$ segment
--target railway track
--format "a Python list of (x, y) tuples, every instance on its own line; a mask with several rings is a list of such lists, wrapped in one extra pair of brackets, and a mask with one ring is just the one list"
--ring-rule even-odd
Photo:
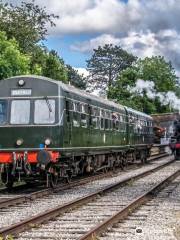
[[(166, 179), (163, 184), (159, 184), (143, 195), (139, 198), (134, 201), (128, 206), (115, 215), (99, 225), (79, 239), (82, 240), (92, 239), (93, 235), (95, 239), (102, 240), (112, 240), (117, 239), (130, 240), (142, 240), (147, 239), (152, 240), (156, 239), (161, 240), (173, 240), (180, 238), (180, 233), (179, 228), (180, 224), (179, 220), (180, 206), (179, 200), (180, 196), (180, 180), (179, 171)], [(161, 188), (165, 185), (164, 189)]]
[[(127, 213), (127, 215), (123, 220), (120, 218), (116, 220), (114, 224), (110, 221), (108, 226), (101, 231), (99, 229), (99, 233), (102, 233), (98, 237), (99, 240), (111, 240), (115, 239), (134, 240), (140, 239), (139, 240), (147, 239), (152, 240), (154, 239), (171, 240), (179, 239), (180, 234), (179, 229), (179, 219), (180, 205), (179, 201), (180, 195), (180, 176), (178, 176), (163, 189), (159, 192), (155, 191), (150, 192), (151, 196), (148, 195), (146, 201), (143, 201), (140, 203), (137, 202), (138, 208), (133, 211)], [(98, 229), (97, 227), (93, 234), (97, 236), (98, 232), (96, 232)], [(159, 188), (155, 190), (160, 190)], [(84, 239), (89, 239), (85, 237)]]
[[(159, 205), (154, 201), (154, 203), (147, 203), (155, 198), (157, 194), (165, 188), (164, 192), (166, 195), (173, 191), (174, 185), (174, 179), (178, 178), (177, 184), (180, 184), (180, 170), (179, 170), (169, 176), (146, 192), (125, 206), (120, 210), (92, 229), (79, 238), (79, 240), (85, 240), (96, 239), (100, 240), (128, 239), (126, 240), (133, 239), (144, 239), (143, 236), (139, 238), (138, 234), (142, 232), (142, 225), (145, 220), (148, 216), (153, 207), (157, 207)], [(142, 205), (146, 205), (146, 210), (142, 209), (142, 211), (138, 210)], [(157, 237), (150, 238), (150, 232), (148, 232), (148, 239), (162, 239)], [(163, 239), (168, 239), (163, 236), (162, 240)], [(154, 222), (155, 227), (157, 223)], [(151, 232), (153, 233), (153, 228)], [(127, 221), (124, 220), (127, 219)]]
[[(134, 177), (127, 177), (123, 179), (123, 177), (118, 176), (112, 179), (111, 177), (111, 182), (107, 182), (103, 180), (103, 184), (98, 184), (98, 188), (95, 183), (88, 184), (92, 187), (88, 189), (87, 184), (84, 188), (87, 190), (80, 195), (74, 194), (77, 192), (77, 188), (72, 192), (68, 192), (68, 198), (63, 205), (63, 201), (59, 205), (52, 209), (52, 208), (45, 211), (41, 211), (39, 214), (35, 214), (34, 216), (21, 219), (18, 224), (13, 224), (9, 227), (1, 225), (0, 235), (5, 236), (11, 234), (15, 234), (38, 224), (56, 217), (60, 214), (65, 214), (65, 217), (67, 217), (65, 212), (70, 212), (70, 216), (73, 210), (71, 210), (78, 207), (82, 205), (81, 210), (77, 210), (79, 215), (75, 214), (75, 223), (79, 217), (81, 217), (83, 208), (83, 211), (84, 214), (85, 210), (83, 206), (89, 203), (92, 203), (93, 200), (99, 199), (99, 196), (103, 196), (106, 197), (106, 194), (112, 196), (114, 195), (110, 191), (117, 188), (117, 191), (127, 188), (129, 193), (129, 188), (133, 181), (137, 180), (137, 183), (143, 176), (146, 178), (146, 181), (151, 181), (148, 179), (154, 180), (153, 174), (159, 176), (159, 171), (161, 171), (165, 174), (174, 172), (179, 168), (179, 164), (174, 163), (169, 166), (168, 167), (169, 161), (165, 161), (167, 162), (163, 164), (162, 163), (155, 167), (146, 166), (146, 172), (145, 170), (140, 173), (136, 173), (141, 170), (139, 169), (135, 174), (133, 170)], [(98, 208), (102, 209), (103, 208), (99, 206), (103, 203), (100, 199), (98, 207), (96, 206), (95, 210), (90, 211), (88, 215), (92, 217), (92, 213), (95, 214)], [(113, 199), (108, 199), (103, 206), (106, 208), (111, 206)], [(60, 233), (60, 236), (66, 232), (66, 235), (69, 230), (67, 229)], [(60, 230), (64, 225), (61, 220), (59, 226)], [(115, 207), (108, 212), (112, 212), (111, 213), (115, 211), (116, 205), (112, 205)], [(75, 199), (69, 202), (72, 193)], [(137, 193), (138, 184), (135, 189), (133, 194)], [(87, 220), (86, 226), (88, 222), (88, 227), (91, 227), (91, 224)], [(22, 240), (28, 238), (27, 236), (22, 236)], [(119, 203), (118, 207), (122, 207), (124, 205)], [(61, 198), (64, 199), (64, 193), (62, 193)], [(62, 221), (70, 221), (72, 226), (72, 222), (67, 219)], [(118, 192), (118, 196), (124, 196)], [(95, 219), (99, 219), (99, 217), (95, 215)], [(32, 237), (37, 240), (38, 238), (37, 234), (36, 237)], [(49, 235), (46, 235), (49, 237), (45, 239), (51, 239)], [(83, 229), (79, 231), (83, 234)], [(67, 237), (61, 239), (71, 239)], [(146, 184), (145, 185), (146, 187), (150, 187)], [(76, 239), (77, 238), (73, 238), (71, 235), (72, 239)], [(53, 199), (52, 195), (50, 199)], [(105, 205), (109, 202), (109, 205)], [(59, 223), (59, 220), (55, 221)], [(125, 186), (123, 185), (129, 183)], [(123, 188), (118, 188), (121, 186)], [(148, 175), (149, 177), (145, 177)], [(5, 216), (6, 219), (6, 213)], [(88, 229), (85, 230), (88, 231)]]

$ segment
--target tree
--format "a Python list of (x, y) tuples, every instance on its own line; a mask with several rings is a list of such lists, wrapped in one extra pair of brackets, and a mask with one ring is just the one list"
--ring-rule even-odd
[(66, 65), (67, 69), (68, 81), (74, 86), (81, 89), (86, 89), (86, 83), (87, 85), (86, 79), (83, 75), (79, 74), (77, 70), (76, 70), (72, 67), (70, 65)]
[(20, 52), (19, 46), (16, 40), (14, 39), (8, 40), (6, 35), (4, 32), (0, 32), (0, 79), (8, 78), (9, 77), (18, 75), (27, 74), (29, 73), (29, 69), (30, 57)]
[(166, 62), (164, 58), (160, 56), (154, 56), (152, 58), (139, 59), (135, 65), (122, 71), (119, 76), (117, 81), (114, 86), (111, 87), (108, 92), (108, 98), (113, 99), (122, 104), (144, 112), (149, 114), (154, 113), (158, 113), (169, 112), (171, 107), (170, 106), (172, 100), (168, 99), (168, 93), (171, 91), (175, 92), (177, 85), (177, 78), (174, 70), (170, 62)]
[(55, 26), (53, 20), (59, 17), (52, 14), (48, 14), (45, 8), (42, 8), (37, 5), (35, 5), (34, 0), (30, 3), (22, 2), (20, 6), (13, 6), (12, 4), (2, 3), (2, 0), (0, 0), (0, 31), (5, 31), (7, 35), (8, 39), (10, 39), (13, 37), (18, 41), (19, 45), (23, 51), (23, 52), (27, 53), (32, 52), (34, 46), (40, 41), (45, 39), (48, 31), (47, 29), (47, 25)]
[(87, 68), (90, 73), (91, 79), (90, 79), (93, 84), (94, 84), (96, 89), (106, 90), (111, 87), (114, 83), (119, 73), (120, 72), (124, 69), (132, 65), (132, 63), (137, 59), (133, 55), (124, 50), (119, 46), (115, 46), (111, 44), (107, 44), (102, 47), (100, 46), (99, 45), (98, 49), (94, 49), (94, 52), (90, 60), (87, 60)]
[[(40, 41), (44, 40), (47, 34), (47, 24), (51, 24), (51, 27), (55, 25), (53, 20), (58, 17), (53, 14), (47, 14), (46, 9), (34, 4), (34, 0), (30, 3), (22, 2), (20, 6), (14, 6), (11, 4), (5, 4), (0, 0), (0, 31), (3, 30), (6, 32), (6, 40), (13, 44), (14, 48), (18, 48), (18, 53), (22, 57), (26, 58), (24, 64), (26, 71), (20, 70), (21, 74), (30, 73), (30, 74), (43, 75), (54, 79), (59, 80), (66, 82), (67, 80), (67, 70), (63, 60), (53, 50), (49, 52), (47, 48), (39, 44)], [(7, 74), (1, 71), (2, 79), (6, 75), (16, 75), (16, 71), (12, 68), (9, 67)], [(12, 66), (11, 59), (7, 57), (6, 62), (6, 66)], [(28, 67), (26, 65), (28, 59)], [(16, 64), (19, 64), (18, 60)], [(23, 62), (21, 62), (21, 63), (23, 67)], [(8, 71), (12, 71), (12, 73), (8, 72)], [(0, 60), (2, 63), (2, 58)]]
[(175, 71), (171, 64), (171, 62), (166, 62), (163, 56), (154, 56), (150, 58), (146, 57), (145, 59), (141, 60), (141, 59), (137, 62), (137, 66), (139, 69), (139, 78), (150, 81), (153, 81), (155, 84), (155, 89), (159, 92), (171, 91), (175, 91), (177, 82), (177, 77), (175, 73)]
[(42, 75), (53, 79), (63, 81), (63, 82), (67, 82), (68, 81), (67, 76), (67, 71), (63, 61), (54, 50), (53, 50), (48, 53), (47, 54), (44, 66), (42, 66)]

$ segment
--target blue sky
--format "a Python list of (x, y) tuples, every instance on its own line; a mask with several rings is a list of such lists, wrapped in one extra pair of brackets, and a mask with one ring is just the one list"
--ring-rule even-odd
[(73, 67), (80, 68), (85, 68), (86, 66), (86, 60), (90, 58), (91, 54), (92, 53), (84, 53), (76, 51), (71, 50), (70, 47), (72, 45), (76, 42), (87, 41), (90, 37), (91, 36), (84, 34), (86, 35), (69, 35), (60, 37), (56, 36), (52, 36), (48, 37), (46, 41), (44, 41), (44, 45), (48, 47), (48, 49), (55, 49), (59, 54), (65, 61), (65, 63), (72, 65)]
[[(85, 52), (85, 53), (72, 50), (70, 47), (72, 45), (77, 42), (78, 43), (84, 41), (88, 41), (88, 40), (97, 36), (98, 36), (98, 33), (88, 33), (76, 34), (72, 34), (68, 33), (67, 35), (61, 36), (60, 37), (56, 36), (49, 36), (46, 41), (44, 41), (45, 46), (47, 46), (49, 50), (50, 49), (55, 49), (59, 54), (65, 61), (66, 63), (71, 65), (77, 68), (86, 68), (86, 60), (90, 58), (92, 53), (93, 52)], [(127, 0), (119, 0), (116, 2), (121, 2), (126, 3), (129, 1)], [(44, 5), (46, 5), (45, 2), (47, 1), (44, 1)]]
[[(86, 68), (86, 60), (90, 58), (94, 48), (96, 48), (100, 45), (102, 46), (107, 43), (119, 45), (126, 50), (141, 58), (150, 57), (154, 55), (163, 55), (167, 61), (171, 61), (179, 76), (180, 74), (180, 4), (180, 0), (167, 0), (165, 1), (159, 0), (77, 0), (36, 0), (35, 2), (46, 9), (50, 13), (58, 14), (60, 17), (56, 22), (56, 27), (52, 28), (49, 27), (49, 35), (44, 43), (49, 49), (53, 49), (57, 51), (66, 63), (78, 68)], [(18, 5), (22, 0), (3, 0), (3, 2), (11, 2)]]

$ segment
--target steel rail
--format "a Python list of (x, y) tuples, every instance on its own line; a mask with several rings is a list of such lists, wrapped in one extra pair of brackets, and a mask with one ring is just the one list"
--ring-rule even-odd
[(7, 227), (0, 229), (0, 237), (4, 237), (5, 238), (9, 235), (15, 235), (21, 232), (31, 228), (35, 226), (53, 219), (61, 214), (65, 213), (68, 210), (73, 209), (81, 205), (89, 202), (98, 197), (98, 196), (122, 186), (132, 181), (137, 180), (148, 175), (161, 169), (175, 161), (176, 160), (171, 160), (152, 169), (144, 171), (145, 172), (136, 175), (132, 177), (128, 177), (125, 179), (118, 182), (105, 187), (93, 193), (69, 202), (41, 213), (17, 223)]
[(0, 202), (0, 209), (3, 208), (7, 208), (7, 207), (16, 205), (25, 202), (37, 199), (51, 194), (54, 193), (72, 188), (76, 186), (79, 186), (91, 182), (89, 181), (93, 181), (101, 179), (107, 177), (112, 176), (113, 172), (111, 171), (109, 171), (109, 172), (92, 176), (79, 179), (67, 184), (63, 184), (55, 188), (47, 188), (40, 190), (32, 192), (32, 193), (16, 197), (4, 199), (1, 201)]
[(116, 213), (112, 216), (107, 219), (97, 226), (89, 231), (81, 237), (80, 236), (79, 240), (87, 240), (98, 239), (98, 235), (102, 234), (102, 233), (107, 231), (107, 227), (108, 229), (110, 228), (116, 223), (123, 220), (135, 210), (141, 206), (142, 205), (149, 201), (156, 196), (159, 191), (160, 191), (170, 183), (176, 178), (180, 175), (180, 170), (178, 170), (170, 176), (166, 178), (166, 179), (159, 183), (144, 194), (134, 200), (129, 204), (123, 208), (123, 209)]

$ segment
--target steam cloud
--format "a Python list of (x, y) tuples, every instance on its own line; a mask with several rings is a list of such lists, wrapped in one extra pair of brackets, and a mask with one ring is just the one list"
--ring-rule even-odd
[(153, 81), (145, 81), (141, 79), (138, 79), (136, 83), (135, 87), (128, 89), (132, 92), (130, 93), (136, 93), (139, 95), (143, 96), (144, 91), (145, 91), (149, 99), (155, 99), (155, 97), (158, 97), (162, 105), (170, 105), (170, 108), (177, 110), (180, 112), (180, 100), (176, 95), (174, 92), (170, 91), (166, 92), (168, 93), (162, 92), (157, 92), (155, 89), (155, 85)]

